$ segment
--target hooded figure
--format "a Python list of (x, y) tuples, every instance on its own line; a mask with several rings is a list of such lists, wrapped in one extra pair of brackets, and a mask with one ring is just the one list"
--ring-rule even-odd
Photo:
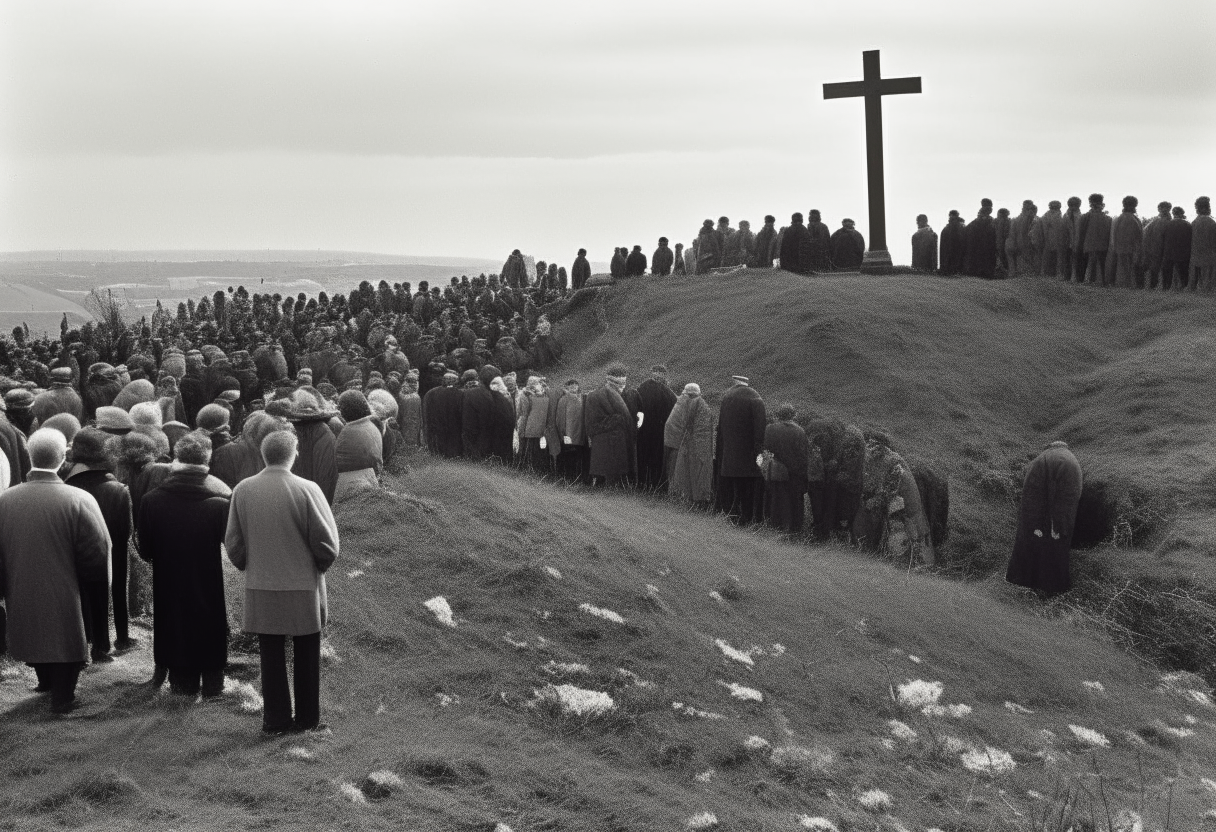
[(1052, 443), (1032, 461), (1026, 473), (1022, 492), (1017, 532), (1006, 576), (1007, 581), (1052, 595), (1071, 589), (1070, 566), (1071, 541), (1083, 483), (1081, 466), (1064, 442)]
[(713, 415), (710, 407), (701, 396), (701, 389), (697, 383), (688, 383), (678, 398), (664, 426), (664, 443), (674, 454), (670, 475), (669, 492), (681, 499), (707, 507), (713, 497)]

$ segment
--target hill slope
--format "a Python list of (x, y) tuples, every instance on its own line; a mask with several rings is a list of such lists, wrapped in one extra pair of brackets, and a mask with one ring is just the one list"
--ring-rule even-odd
[[(570, 489), (491, 469), (423, 459), (392, 487), (416, 497), (371, 494), (338, 505), (343, 551), (332, 572), (321, 707), (333, 734), (260, 741), (248, 689), (215, 704), (190, 704), (133, 684), (148, 669), (146, 648), (85, 674), (81, 692), (89, 706), (69, 719), (51, 720), (22, 688), (30, 673), (9, 664), (0, 687), (0, 741), (5, 749), (0, 815), (4, 828), (317, 828), (477, 830), (511, 829), (671, 830), (706, 811), (726, 830), (802, 829), (800, 816), (825, 818), (841, 829), (1064, 829), (1074, 821), (1103, 828), (1118, 809), (1141, 810), (1148, 828), (1197, 828), (1215, 800), (1216, 709), (1198, 679), (1161, 676), (1087, 633), (1019, 608), (1017, 596), (995, 604), (988, 588), (894, 571), (850, 550), (797, 546), (653, 499)], [(567, 684), (612, 696), (613, 708), (600, 716), (570, 716), (535, 695)], [(926, 716), (920, 703), (897, 702), (899, 686), (915, 680), (944, 685), (938, 705), (968, 707)], [(422, 604), (437, 595), (451, 602), (456, 627), (443, 626)], [(256, 658), (233, 656), (233, 675), (256, 684)], [(582, 605), (618, 613), (624, 623), (607, 620)]]

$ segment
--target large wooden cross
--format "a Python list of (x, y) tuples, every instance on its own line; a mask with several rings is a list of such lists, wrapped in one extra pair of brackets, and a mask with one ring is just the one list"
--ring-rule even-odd
[(863, 51), (863, 81), (824, 84), (824, 98), (864, 97), (865, 103), (869, 211), (869, 245), (863, 264), (862, 271), (883, 271), (889, 269), (892, 263), (887, 247), (885, 230), (885, 198), (882, 137), (882, 114), (881, 99), (883, 95), (894, 94), (921, 93), (921, 77), (881, 79), (879, 50)]

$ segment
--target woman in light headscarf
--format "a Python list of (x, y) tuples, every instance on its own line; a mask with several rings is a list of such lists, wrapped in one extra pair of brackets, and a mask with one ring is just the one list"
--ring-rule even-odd
[(701, 396), (701, 389), (697, 383), (688, 383), (679, 397), (665, 425), (664, 436), (665, 447), (675, 449), (675, 460), (670, 475), (670, 494), (706, 508), (712, 500), (713, 450), (713, 418), (711, 409)]

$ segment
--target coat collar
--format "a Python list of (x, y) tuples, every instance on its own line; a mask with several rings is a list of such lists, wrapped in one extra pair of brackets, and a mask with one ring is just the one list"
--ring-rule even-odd
[(27, 482), (37, 482), (60, 483), (62, 482), (57, 473), (45, 470), (37, 469), (31, 469), (26, 478)]

